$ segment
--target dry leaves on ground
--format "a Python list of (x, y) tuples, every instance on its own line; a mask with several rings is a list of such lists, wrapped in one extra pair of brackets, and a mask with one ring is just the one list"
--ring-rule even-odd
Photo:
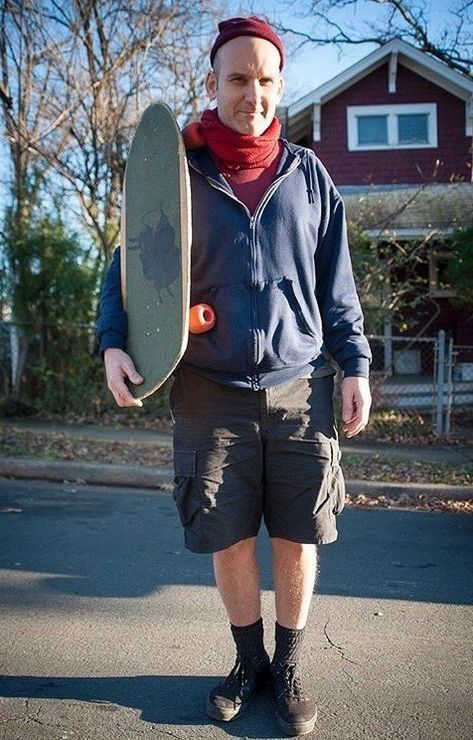
[(342, 462), (344, 473), (347, 478), (385, 482), (416, 483), (433, 483), (469, 486), (473, 486), (473, 464), (457, 465), (435, 462), (420, 462), (415, 460), (387, 458), (379, 454), (370, 455), (353, 453), (348, 453), (343, 456)]
[(473, 499), (457, 500), (442, 498), (432, 495), (420, 495), (407, 493), (394, 497), (390, 497), (383, 495), (376, 496), (361, 494), (355, 495), (347, 494), (346, 499), (346, 504), (355, 506), (368, 507), (397, 508), (430, 511), (465, 513), (473, 514)]
[(110, 442), (99, 440), (72, 438), (66, 434), (54, 432), (40, 434), (29, 431), (13, 430), (0, 434), (0, 454), (4, 455), (44, 457), (57, 460), (117, 464), (135, 464), (155, 466), (167, 466), (172, 465), (172, 451), (168, 445), (154, 444), (140, 445), (136, 443)]
[[(130, 439), (131, 442), (95, 440), (84, 438), (71, 437), (64, 433), (55, 432), (41, 433), (13, 428), (0, 434), (0, 454), (7, 455), (48, 457), (59, 460), (71, 460), (118, 464), (135, 464), (155, 466), (172, 466), (172, 451), (170, 446), (161, 444), (141, 444)], [(473, 465), (454, 465), (410, 460), (391, 459), (378, 454), (372, 455), (349, 453), (343, 456), (343, 469), (346, 478), (386, 482), (411, 483), (434, 483), (473, 486)]]
[[(172, 450), (170, 445), (130, 442), (112, 442), (71, 437), (64, 433), (53, 432), (39, 433), (13, 428), (0, 434), (0, 454), (6, 456), (43, 457), (57, 460), (117, 464), (136, 464), (150, 466), (172, 466)], [(402, 483), (442, 483), (473, 486), (473, 466), (454, 466), (438, 463), (421, 463), (416, 461), (388, 459), (378, 455), (369, 456), (351, 453), (344, 456), (343, 470), (347, 479)], [(386, 508), (414, 508), (418, 510), (441, 511), (452, 511), (473, 513), (473, 499), (458, 501), (450, 500), (430, 495), (420, 496), (407, 492), (401, 496), (394, 497), (366, 495), (347, 495), (347, 504), (367, 507), (380, 506)], [(162, 487), (170, 491), (173, 485), (169, 482)]]

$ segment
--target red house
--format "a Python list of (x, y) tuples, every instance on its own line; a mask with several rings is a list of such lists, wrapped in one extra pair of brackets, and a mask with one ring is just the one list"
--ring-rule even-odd
[(286, 134), (291, 140), (314, 148), (338, 185), (445, 183), (454, 181), (472, 182), (473, 81), (405, 42), (395, 38), (331, 80), (281, 111), (286, 128)]
[[(432, 245), (424, 264), (418, 268), (423, 273), (425, 300), (401, 322), (395, 311), (384, 326), (385, 336), (398, 335), (403, 331), (412, 336), (434, 335), (443, 328), (457, 345), (472, 345), (473, 363), (473, 325), (470, 312), (455, 306), (450, 300), (452, 293), (442, 282), (443, 269), (448, 258), (449, 238), (455, 229), (473, 227), (472, 139), (473, 135), (473, 80), (451, 69), (441, 62), (401, 40), (395, 38), (334, 78), (278, 112), (286, 137), (295, 142), (313, 148), (327, 168), (344, 199), (349, 219), (355, 220), (369, 236), (380, 243), (403, 242), (407, 249), (412, 241), (423, 238)], [(419, 373), (425, 373), (424, 362), (416, 365)], [(391, 359), (385, 354), (382, 364), (386, 368)]]

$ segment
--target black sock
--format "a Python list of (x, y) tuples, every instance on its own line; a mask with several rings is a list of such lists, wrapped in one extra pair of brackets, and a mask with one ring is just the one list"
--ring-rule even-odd
[(264, 631), (262, 617), (258, 621), (250, 625), (241, 627), (231, 625), (231, 630), (237, 649), (238, 655), (242, 663), (250, 663), (256, 669), (261, 668), (269, 664), (269, 657), (265, 649), (263, 639)]
[(299, 629), (292, 629), (283, 627), (276, 622), (275, 629), (275, 639), (276, 643), (275, 652), (271, 664), (273, 670), (277, 673), (287, 665), (294, 665), (298, 663), (302, 648), (305, 628)]

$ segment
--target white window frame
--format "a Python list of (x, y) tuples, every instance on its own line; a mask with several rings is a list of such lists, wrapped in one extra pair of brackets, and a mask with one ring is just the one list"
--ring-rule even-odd
[[(407, 149), (437, 148), (437, 103), (420, 103), (418, 104), (403, 104), (360, 106), (347, 106), (348, 151)], [(397, 114), (428, 114), (428, 143), (419, 143), (407, 144), (398, 142)], [(388, 144), (358, 144), (358, 132), (357, 117), (365, 115), (387, 115)]]
[(455, 297), (455, 292), (451, 286), (446, 287), (439, 283), (439, 260), (445, 261), (452, 258), (452, 253), (447, 251), (430, 251), (428, 259), (429, 263), (429, 294), (434, 297)]

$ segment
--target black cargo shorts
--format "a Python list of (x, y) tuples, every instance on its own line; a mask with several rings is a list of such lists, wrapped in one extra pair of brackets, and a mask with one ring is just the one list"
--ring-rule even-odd
[(241, 540), (257, 535), (263, 517), (270, 536), (301, 543), (329, 544), (337, 539), (336, 516), (343, 508), (345, 500), (344, 479), (339, 465), (340, 455), (333, 409), (333, 376), (298, 379), (272, 388), (256, 391), (231, 387), (216, 383), (187, 370), (178, 369), (171, 392), (171, 408), (174, 425), (174, 452), (175, 486), (173, 494), (185, 533), (185, 547), (194, 552), (209, 553), (225, 549)]

